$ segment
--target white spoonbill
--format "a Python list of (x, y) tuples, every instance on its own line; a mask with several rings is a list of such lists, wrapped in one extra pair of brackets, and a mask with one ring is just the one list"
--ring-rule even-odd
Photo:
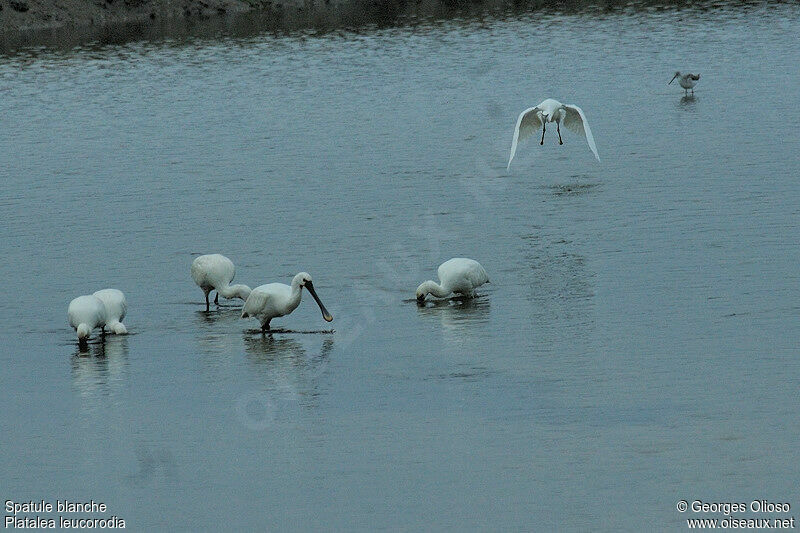
[(103, 332), (106, 319), (106, 309), (103, 301), (93, 295), (84, 295), (76, 298), (71, 301), (68, 308), (68, 319), (72, 328), (76, 330), (79, 343), (84, 345), (90, 336), (93, 329), (100, 327)]
[(239, 298), (245, 301), (252, 290), (245, 284), (230, 285), (235, 275), (235, 268), (233, 262), (225, 256), (218, 254), (200, 255), (191, 264), (191, 275), (194, 281), (204, 291), (206, 303), (206, 311), (209, 311), (209, 293), (213, 290), (218, 291), (213, 302), (218, 305), (219, 294), (228, 299)]
[(690, 88), (693, 95), (693, 88), (696, 84), (699, 79), (700, 79), (700, 75), (698, 73), (697, 75), (689, 73), (682, 75), (680, 71), (676, 71), (675, 74), (668, 84), (670, 84), (677, 78), (680, 86), (685, 89), (685, 95), (687, 95)]
[(97, 291), (92, 295), (103, 301), (106, 311), (106, 317), (105, 324), (114, 334), (126, 334), (127, 330), (125, 326), (122, 322), (126, 314), (127, 308), (126, 298), (123, 292), (116, 289), (109, 288)]
[(269, 332), (271, 319), (289, 314), (300, 305), (302, 288), (306, 288), (318, 305), (325, 321), (330, 322), (334, 319), (327, 310), (317, 295), (314, 289), (311, 276), (305, 272), (300, 272), (292, 278), (291, 286), (280, 283), (272, 283), (259, 286), (252, 290), (246, 300), (242, 312), (241, 318), (253, 317), (258, 319), (261, 323), (262, 332)]
[(440, 282), (439, 284), (431, 280), (426, 281), (419, 285), (416, 291), (416, 298), (419, 303), (423, 302), (427, 294), (431, 294), (436, 297), (444, 298), (453, 293), (458, 293), (470, 298), (475, 296), (474, 290), (478, 287), (489, 281), (486, 271), (477, 261), (466, 258), (452, 258), (439, 266), (437, 272)]
[(559, 139), (559, 144), (563, 144), (560, 132), (560, 123), (564, 123), (567, 128), (582, 136), (587, 140), (589, 147), (599, 162), (600, 160), (592, 133), (584, 113), (578, 106), (563, 104), (553, 99), (547, 99), (536, 106), (525, 110), (519, 115), (514, 132), (507, 170), (509, 169), (517, 148), (518, 142), (525, 140), (540, 128), (542, 129), (542, 135), (540, 145), (543, 145), (544, 137), (546, 130), (546, 123), (556, 122)]

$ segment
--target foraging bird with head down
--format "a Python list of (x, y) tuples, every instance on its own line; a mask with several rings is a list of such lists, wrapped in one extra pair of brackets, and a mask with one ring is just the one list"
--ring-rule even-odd
[(101, 299), (94, 295), (84, 295), (76, 298), (71, 301), (68, 307), (68, 317), (69, 323), (76, 331), (79, 344), (83, 346), (87, 343), (93, 329), (100, 326), (103, 333), (107, 317), (106, 307)]
[(699, 74), (694, 74), (688, 73), (682, 75), (680, 71), (676, 71), (673, 77), (668, 84), (669, 85), (677, 78), (680, 86), (685, 89), (685, 95), (688, 95), (688, 91), (691, 89), (693, 96), (693, 88), (697, 83), (700, 78)]
[(290, 285), (279, 283), (272, 283), (259, 286), (252, 290), (246, 300), (242, 310), (241, 318), (255, 317), (260, 321), (262, 332), (267, 334), (270, 330), (270, 321), (274, 318), (288, 315), (300, 305), (302, 289), (306, 288), (318, 305), (325, 321), (330, 322), (334, 319), (327, 310), (316, 293), (309, 273), (301, 272), (294, 276)]
[(439, 279), (439, 283), (429, 280), (420, 284), (416, 291), (416, 298), (418, 303), (422, 303), (428, 294), (440, 298), (444, 298), (455, 292), (467, 298), (475, 298), (475, 288), (489, 282), (488, 276), (482, 265), (473, 259), (463, 258), (452, 258), (439, 266), (437, 272)]
[(127, 304), (125, 296), (123, 292), (117, 289), (110, 288), (97, 291), (92, 295), (102, 301), (106, 310), (106, 319), (104, 325), (108, 327), (110, 331), (116, 334), (126, 334), (127, 330), (125, 326), (122, 322), (126, 314), (127, 308)]
[(218, 304), (218, 299), (221, 294), (226, 299), (237, 298), (245, 301), (252, 290), (246, 285), (240, 284), (230, 285), (235, 275), (235, 267), (231, 260), (220, 254), (209, 254), (199, 256), (193, 260), (190, 271), (192, 279), (204, 291), (206, 306), (206, 311), (209, 311), (209, 295), (212, 290), (217, 290), (213, 303)]
[(563, 104), (553, 99), (547, 99), (536, 106), (526, 109), (519, 115), (514, 132), (507, 170), (509, 169), (517, 148), (518, 143), (528, 138), (541, 127), (542, 131), (540, 145), (543, 145), (547, 123), (556, 122), (559, 144), (563, 144), (560, 131), (560, 125), (562, 121), (567, 128), (585, 138), (592, 152), (598, 161), (600, 160), (592, 133), (585, 115), (579, 107), (567, 104)]

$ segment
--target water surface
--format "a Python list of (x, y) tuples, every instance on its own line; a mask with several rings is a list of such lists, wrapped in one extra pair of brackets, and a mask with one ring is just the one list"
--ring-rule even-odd
[[(800, 505), (797, 477), (800, 281), (797, 45), (800, 17), (797, 5), (735, 4), (707, 9), (655, 5), (638, 9), (510, 12), (330, 31), (263, 32), (79, 46), (68, 50), (20, 49), (0, 59), (2, 261), (0, 267), (0, 400), (2, 408), (0, 471), (6, 499), (96, 499), (135, 529), (386, 529), (601, 530), (683, 529), (677, 500), (740, 501), (762, 498)], [(192, 254), (222, 252), (237, 263), (237, 281), (254, 286), (308, 271), (334, 318), (335, 334), (289, 334), (261, 337), (233, 304), (205, 313), (201, 292), (188, 277)], [(505, 169), (515, 116), (548, 96), (581, 106), (591, 121), (602, 164), (572, 132), (522, 146), (509, 173)], [(79, 351), (65, 318), (69, 299), (108, 286), (127, 293), (129, 334)], [(434, 277), (437, 265), (454, 255), (479, 259), (492, 278), (477, 301), (418, 307), (408, 300), (419, 282)], [(310, 299), (273, 326), (305, 331), (329, 328)], [(677, 68), (702, 74), (693, 99), (668, 82)]]

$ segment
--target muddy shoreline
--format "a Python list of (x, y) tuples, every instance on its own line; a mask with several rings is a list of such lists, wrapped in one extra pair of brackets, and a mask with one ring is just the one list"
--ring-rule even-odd
[[(120, 43), (138, 40), (178, 39), (199, 36), (227, 35), (246, 36), (264, 31), (329, 30), (370, 26), (385, 27), (425, 18), (448, 18), (460, 16), (481, 16), (486, 13), (501, 13), (523, 8), (553, 6), (552, 0), (209, 0), (0, 0), (0, 26), (3, 30), (0, 40), (0, 52), (8, 52), (31, 47), (69, 48), (84, 43)], [(558, 2), (560, 6), (585, 5), (581, 0)]]
[[(389, 26), (427, 18), (480, 17), (490, 14), (495, 16), (540, 9), (566, 13), (591, 12), (599, 14), (616, 11), (659, 8), (704, 10), (718, 8), (720, 4), (711, 0), (692, 2), (685, 0), (642, 0), (632, 3), (627, 0), (0, 0), (0, 52), (8, 53), (25, 48), (41, 46), (67, 48), (88, 42), (107, 43), (121, 43), (130, 41), (226, 34), (244, 36), (264, 31), (325, 30), (370, 26)], [(753, 1), (728, 3), (753, 5)]]
[(127, 0), (0, 0), (0, 25), (4, 33), (23, 32), (31, 32), (64, 28), (83, 28), (140, 23), (148, 21), (167, 20), (182, 18), (206, 18), (223, 15), (241, 13), (272, 6), (269, 0)]
[(135, 40), (219, 33), (245, 35), (265, 30), (289, 30), (303, 28), (332, 28), (358, 26), (366, 24), (395, 24), (398, 19), (423, 15), (436, 16), (454, 11), (485, 9), (489, 6), (502, 9), (512, 4), (507, 0), (498, 0), (462, 2), (458, 0), (415, 0), (411, 1), (365, 0), (0, 0), (0, 51), (7, 52), (31, 46), (68, 47), (87, 42), (118, 43)]

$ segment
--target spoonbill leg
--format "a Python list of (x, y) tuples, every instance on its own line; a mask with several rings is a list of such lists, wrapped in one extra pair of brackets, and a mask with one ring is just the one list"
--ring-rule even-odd
[(218, 299), (219, 297), (219, 292), (216, 292), (214, 301), (215, 305), (219, 305)]
[(559, 138), (559, 144), (562, 145), (563, 145), (563, 143), (560, 132), (560, 124), (561, 123), (557, 122), (557, 130)]
[(262, 334), (267, 334), (267, 333), (271, 334), (270, 326), (270, 322), (271, 320), (272, 319), (268, 320), (261, 326)]
[(543, 130), (541, 139), (540, 144), (540, 145), (544, 145), (543, 144), (546, 128), (546, 122), (543, 122), (542, 125)]

